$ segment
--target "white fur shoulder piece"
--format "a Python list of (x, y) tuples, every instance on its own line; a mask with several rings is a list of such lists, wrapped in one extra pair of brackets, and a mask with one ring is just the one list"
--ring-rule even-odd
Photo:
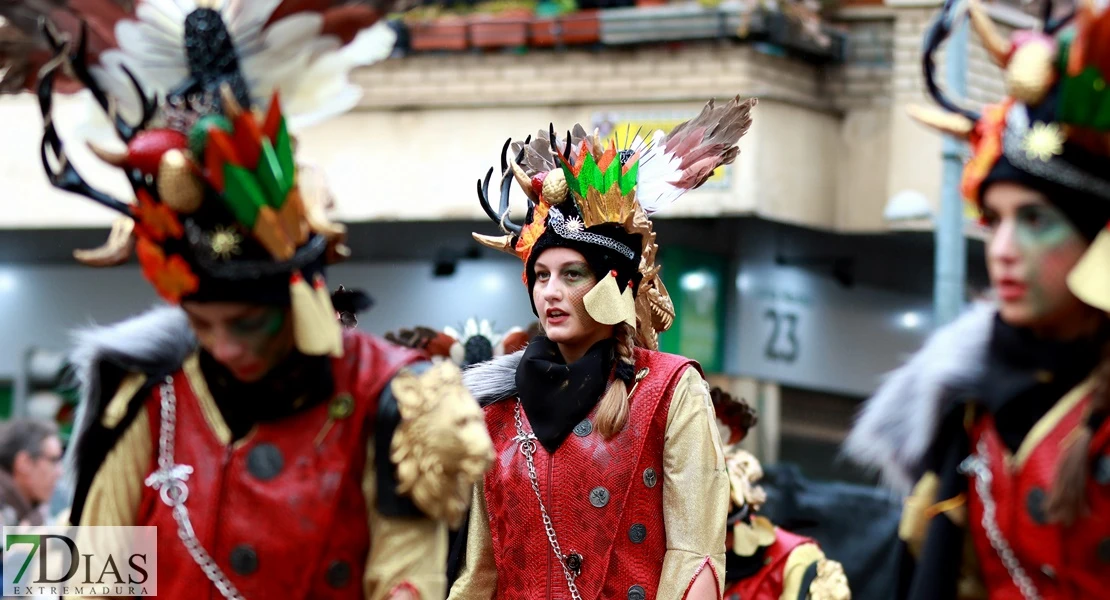
[(494, 402), (508, 398), (516, 395), (516, 372), (525, 350), (521, 350), (514, 353), (497, 357), (470, 367), (463, 372), (463, 384), (483, 407)]
[(907, 493), (913, 485), (922, 460), (930, 445), (952, 391), (971, 383), (981, 371), (989, 341), (996, 307), (986, 302), (973, 306), (957, 320), (933, 333), (922, 348), (902, 366), (887, 375), (879, 389), (863, 406), (843, 447), (843, 453), (855, 463), (879, 471), (885, 483), (900, 492)]
[(77, 410), (73, 435), (69, 448), (75, 451), (80, 445), (80, 437), (103, 410), (101, 403), (107, 401), (100, 389), (101, 365), (108, 363), (126, 371), (149, 373), (174, 371), (196, 347), (196, 340), (183, 311), (176, 307), (156, 307), (140, 315), (111, 325), (86, 327), (74, 333), (74, 348), (69, 357), (75, 368), (80, 390), (80, 401)]

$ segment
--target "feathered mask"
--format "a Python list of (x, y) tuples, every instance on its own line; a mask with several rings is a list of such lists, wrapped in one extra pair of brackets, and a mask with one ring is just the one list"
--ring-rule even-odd
[[(488, 195), (493, 168), (477, 184), (479, 200), (487, 215), (503, 229), (503, 237), (473, 235), (483, 245), (513, 254), (525, 262), (524, 279), (530, 289), (534, 275), (533, 262), (546, 247), (566, 246), (581, 250), (600, 280), (585, 298), (587, 312), (599, 323), (613, 325), (624, 322), (636, 328), (639, 345), (653, 349), (658, 347), (658, 334), (672, 325), (675, 311), (660, 277), (656, 257), (658, 249), (649, 217), (705, 182), (719, 166), (732, 163), (738, 154), (737, 141), (749, 130), (754, 99), (742, 101), (738, 97), (719, 107), (711, 100), (696, 117), (679, 125), (669, 135), (657, 130), (649, 142), (635, 134), (627, 148), (619, 148), (614, 140), (606, 143), (577, 124), (560, 143), (552, 128), (522, 142), (506, 143), (502, 151), (500, 201), (496, 210)], [(509, 195), (513, 178), (528, 197), (528, 209), (523, 225), (509, 219)], [(514, 157), (509, 161), (510, 143)]]
[[(969, 141), (973, 153), (963, 173), (962, 190), (965, 200), (978, 204), (986, 185), (1003, 169), (1024, 183), (1050, 191), (1049, 197), (1063, 197), (1091, 206), (1110, 202), (1110, 91), (1106, 90), (1110, 72), (1110, 10), (1096, 8), (1092, 0), (1082, 0), (1073, 15), (1052, 21), (1052, 2), (1045, 2), (1043, 31), (1016, 31), (1007, 39), (998, 32), (978, 0), (968, 0), (970, 21), (993, 60), (1004, 70), (1007, 99), (986, 107), (981, 114), (959, 106), (947, 97), (936, 82), (934, 54), (950, 33), (955, 17), (956, 0), (948, 0), (927, 36), (923, 62), (928, 91), (944, 110), (912, 106), (910, 115), (928, 126)], [(1089, 304), (1110, 311), (1110, 234), (1103, 229), (1068, 279), (1074, 293)], [(1091, 224), (1095, 230), (1106, 225), (1102, 211), (1091, 211), (1100, 222)], [(1074, 18), (1074, 27), (1064, 28)]]
[[(323, 216), (329, 193), (315, 173), (297, 166), (289, 115), (320, 117), (343, 111), (344, 103), (313, 103), (318, 84), (345, 82), (348, 66), (371, 59), (365, 52), (358, 61), (345, 51), (368, 40), (360, 32), (374, 22), (378, 13), (357, 12), (346, 28), (328, 20), (331, 2), (143, 0), (114, 26), (119, 48), (102, 51), (96, 64), (90, 62), (88, 25), (81, 26), (75, 40), (46, 21), (43, 34), (54, 56), (42, 70), (36, 89), (44, 120), (42, 161), (52, 185), (93, 200), (122, 214), (104, 248), (74, 253), (83, 263), (105, 267), (126, 262), (134, 250), (146, 277), (165, 301), (234, 301), (291, 306), (298, 349), (309, 355), (341, 354), (340, 329), (323, 277), (324, 266), (346, 257), (345, 229)], [(125, 172), (134, 192), (134, 202), (121, 201), (89, 185), (67, 158), (63, 142), (52, 119), (53, 93), (64, 70), (85, 86), (110, 120), (125, 149), (119, 153), (93, 147), (95, 155)], [(333, 78), (312, 78), (314, 64), (322, 59)], [(287, 89), (300, 110), (287, 110), (282, 94)]]

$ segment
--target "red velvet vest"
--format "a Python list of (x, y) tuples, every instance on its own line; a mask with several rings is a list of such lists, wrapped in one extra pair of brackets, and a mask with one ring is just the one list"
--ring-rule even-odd
[[(362, 578), (369, 550), (366, 505), (362, 489), (367, 449), (372, 434), (379, 393), (401, 367), (418, 359), (420, 355), (358, 332), (345, 332), (343, 357), (332, 362), (335, 385), (334, 398), (287, 419), (257, 425), (246, 437), (228, 446), (219, 441), (197, 397), (209, 395), (198, 369), (183, 368), (172, 378), (177, 401), (175, 462), (193, 467), (186, 504), (198, 540), (245, 598), (279, 598), (362, 599)], [(150, 487), (144, 487), (137, 524), (158, 527), (159, 598), (189, 599), (221, 597), (183, 545), (170, 509)], [(147, 404), (155, 455), (150, 465), (156, 466), (160, 423), (159, 385), (154, 388)], [(329, 409), (349, 406), (348, 415), (329, 421)]]
[[(1044, 500), (1052, 488), (1061, 456), (1069, 446), (1070, 436), (1082, 422), (1089, 397), (1083, 397), (1069, 406), (1066, 397), (1028, 435), (1024, 445), (1031, 447), (1026, 456), (1011, 456), (996, 431), (991, 417), (983, 416), (976, 420), (971, 431), (972, 450), (981, 439), (985, 444), (992, 478), (991, 495), (996, 506), (996, 521), (1003, 537), (1011, 547), (1021, 566), (1045, 600), (1102, 598), (1110, 594), (1110, 450), (1110, 422), (1105, 423), (1095, 437), (1091, 457), (1093, 469), (1086, 485), (1086, 495), (1089, 511), (1070, 527), (1048, 522), (1043, 507)], [(988, 538), (983, 524), (984, 500), (976, 489), (975, 480), (969, 480), (969, 527), (990, 600), (1023, 600), (1022, 595)], [(1044, 436), (1036, 439), (1038, 429), (1043, 427)]]
[(724, 600), (780, 600), (784, 591), (784, 582), (785, 570), (790, 554), (798, 547), (807, 543), (813, 543), (812, 539), (775, 528), (776, 541), (764, 551), (765, 564), (757, 573), (728, 585), (724, 595)]
[[(596, 407), (553, 454), (538, 444), (534, 459), (540, 491), (564, 555), (577, 554), (582, 560), (576, 584), (583, 599), (655, 598), (666, 547), (663, 513), (663, 458), (667, 420), (672, 394), (680, 377), (693, 362), (683, 357), (637, 349), (635, 353), (636, 370), (650, 369), (631, 396), (629, 421), (624, 429), (611, 439), (605, 441), (593, 426)], [(486, 407), (486, 422), (498, 456), (484, 483), (497, 575), (497, 599), (561, 599), (570, 597), (564, 573), (551, 547), (527, 469), (526, 460), (514, 438), (517, 434), (514, 422), (515, 400), (505, 400)], [(526, 416), (521, 411), (525, 432), (532, 432)]]

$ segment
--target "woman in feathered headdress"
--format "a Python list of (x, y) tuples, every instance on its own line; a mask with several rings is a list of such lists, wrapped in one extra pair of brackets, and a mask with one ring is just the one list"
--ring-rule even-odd
[[(627, 150), (585, 133), (579, 125), (560, 142), (552, 131), (515, 146), (511, 164), (502, 150), (501, 200), (496, 211), (487, 197), (492, 170), (478, 186), (480, 199), (490, 217), (508, 233), (501, 238), (475, 235), (480, 242), (518, 256), (524, 263), (523, 279), (544, 331), (521, 352), (467, 370), (467, 385), (486, 407), (486, 421), (499, 459), (476, 491), (464, 569), (452, 590), (451, 598), (544, 598), (569, 594), (573, 598), (717, 598), (721, 590), (724, 549), (722, 524), (728, 507), (728, 482), (707, 388), (697, 365), (686, 358), (656, 352), (658, 332), (670, 326), (674, 313), (655, 262), (657, 248), (649, 216), (707, 179), (715, 169), (736, 159), (738, 139), (749, 129), (754, 101), (736, 99), (719, 106), (710, 102), (698, 116), (665, 135), (657, 131), (650, 146), (637, 138)], [(529, 210), (523, 226), (510, 222), (507, 199), (514, 178), (529, 197)]]
[[(119, 49), (100, 52), (98, 64), (86, 50), (86, 27), (74, 39), (47, 25), (46, 38), (54, 52), (37, 85), (46, 127), (41, 153), (52, 184), (122, 213), (107, 246), (77, 256), (93, 266), (120, 264), (134, 251), (144, 275), (170, 307), (83, 334), (78, 356), (85, 398), (70, 455), (75, 466), (73, 524), (158, 527), (158, 596), (164, 598), (443, 598), (448, 525), (458, 525), (469, 503), (469, 489), (493, 456), (478, 406), (462, 386), (457, 367), (420, 362), (420, 355), (353, 330), (343, 332), (336, 314), (358, 310), (366, 298), (333, 303), (324, 280), (325, 267), (347, 256), (344, 228), (323, 216), (326, 188), (295, 160), (291, 121), (332, 115), (351, 104), (346, 72), (390, 44), (372, 41), (377, 12), (371, 7), (323, 2), (142, 0), (114, 27)], [(63, 69), (90, 90), (127, 147), (123, 152), (96, 151), (102, 159), (121, 168), (132, 185), (135, 201), (123, 202), (88, 185), (69, 160), (51, 116), (55, 83)]]
[(937, 332), (922, 351), (890, 378), (866, 406), (847, 444), (848, 453), (864, 464), (880, 467), (887, 479), (905, 489), (917, 481), (900, 530), (917, 562), (909, 597), (917, 599), (968, 597), (1014, 598), (1091, 598), (1103, 596), (1110, 582), (1110, 424), (1110, 348), (1105, 310), (1110, 309), (1110, 235), (1105, 230), (1110, 214), (1110, 52), (1110, 13), (1083, 2), (1070, 29), (1047, 18), (1042, 31), (1018, 31), (1008, 40), (998, 33), (976, 0), (970, 3), (970, 19), (990, 54), (1004, 70), (1008, 97), (978, 114), (959, 107), (940, 92), (933, 78), (933, 55), (952, 25), (955, 2), (948, 2), (928, 37), (925, 59), (928, 88), (947, 112), (915, 108), (914, 116), (943, 131), (969, 139), (973, 154), (964, 171), (963, 192), (979, 209), (988, 234), (987, 265), (996, 299)]

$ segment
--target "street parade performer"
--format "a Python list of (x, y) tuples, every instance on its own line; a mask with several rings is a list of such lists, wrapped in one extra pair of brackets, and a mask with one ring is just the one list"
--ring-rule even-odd
[(970, 19), (991, 56), (1005, 69), (1008, 98), (975, 114), (941, 95), (933, 77), (933, 55), (951, 27), (955, 2), (949, 0), (926, 42), (926, 76), (930, 90), (947, 112), (916, 109), (916, 116), (946, 132), (969, 139), (973, 154), (964, 171), (963, 192), (979, 209), (988, 234), (987, 265), (996, 301), (976, 308), (934, 334), (918, 354), (891, 375), (865, 407), (845, 447), (848, 454), (864, 464), (878, 467), (887, 480), (905, 490), (916, 482), (905, 508), (900, 533), (916, 563), (908, 589), (909, 598), (1071, 599), (1104, 597), (1110, 582), (1110, 362), (1106, 310), (1110, 308), (1110, 166), (1110, 12), (1081, 1), (1070, 29), (1046, 17), (1044, 29), (1001, 37), (977, 1), (970, 2)]
[(815, 540), (783, 530), (758, 513), (768, 496), (758, 483), (763, 476), (763, 469), (757, 458), (742, 448), (741, 443), (758, 420), (755, 413), (746, 401), (734, 397), (717, 386), (711, 390), (717, 426), (726, 445), (725, 454), (731, 490), (731, 505), (727, 523), (725, 581), (724, 600), (850, 600), (851, 594), (842, 564), (827, 558)]
[[(657, 352), (657, 333), (672, 325), (675, 310), (660, 279), (651, 215), (706, 180), (716, 168), (736, 160), (738, 139), (750, 128), (753, 100), (735, 99), (719, 106), (710, 101), (698, 116), (666, 135), (657, 131), (650, 146), (637, 136), (627, 149), (588, 134), (578, 125), (561, 142), (551, 130), (514, 146), (512, 160), (507, 160), (510, 142), (503, 147), (499, 206), (495, 211), (488, 194), (492, 169), (478, 185), (480, 204), (507, 235), (498, 238), (474, 235), (483, 244), (518, 256), (524, 263), (523, 279), (545, 334), (531, 340), (525, 350), (469, 368), (465, 376), (468, 387), (485, 407), (486, 422), (498, 459), (476, 490), (470, 517), (464, 569), (453, 586), (450, 598), (661, 598), (718, 598), (723, 586), (725, 520), (728, 506), (728, 480), (707, 386), (696, 363), (686, 358)], [(522, 226), (510, 221), (508, 201), (513, 178), (529, 198), (529, 209)]]
[[(84, 332), (74, 358), (80, 369), (84, 397), (77, 435), (69, 452), (74, 470), (72, 524), (155, 526), (159, 534), (158, 573), (160, 598), (444, 598), (448, 528), (464, 519), (473, 486), (494, 458), (479, 406), (463, 387), (459, 368), (445, 362), (431, 367), (419, 353), (343, 327), (336, 316), (360, 307), (334, 306), (324, 280), (325, 267), (347, 256), (344, 228), (323, 216), (324, 188), (297, 167), (289, 121), (296, 117), (322, 118), (351, 105), (350, 97), (336, 104), (349, 67), (365, 59), (346, 54), (384, 45), (364, 36), (379, 13), (367, 7), (313, 8), (320, 3), (143, 1), (116, 29), (121, 48), (101, 55), (99, 67), (88, 64), (84, 33), (68, 37), (47, 26), (46, 36), (56, 55), (39, 78), (38, 95), (45, 122), (42, 156), (52, 184), (122, 213), (107, 246), (77, 254), (84, 262), (102, 266), (125, 262), (133, 248), (145, 277), (170, 305), (119, 324)], [(122, 169), (135, 193), (130, 203), (89, 186), (70, 162), (51, 116), (55, 83), (64, 68), (92, 92), (127, 148), (119, 154), (96, 148), (97, 155)], [(137, 107), (137, 120), (126, 119), (128, 101)]]

